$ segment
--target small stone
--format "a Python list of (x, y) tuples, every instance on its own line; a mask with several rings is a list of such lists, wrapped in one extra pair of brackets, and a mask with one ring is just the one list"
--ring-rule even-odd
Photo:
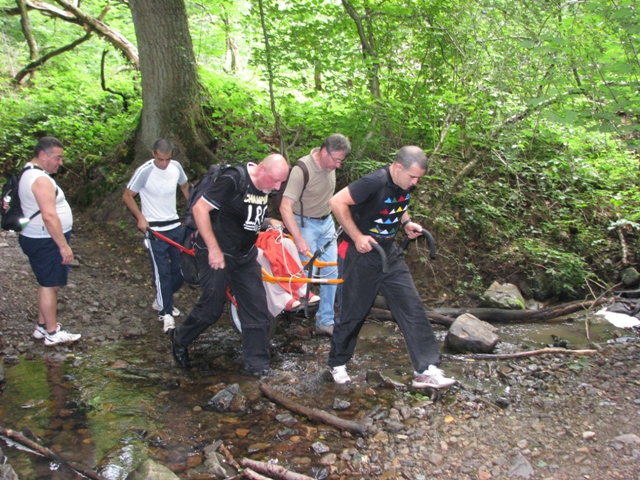
[(582, 433), (582, 436), (584, 440), (588, 440), (592, 439), (596, 436), (595, 432), (590, 431), (586, 431)]
[(640, 444), (640, 438), (638, 435), (632, 434), (624, 434), (619, 436), (615, 437), (615, 440), (622, 443), (629, 444)]

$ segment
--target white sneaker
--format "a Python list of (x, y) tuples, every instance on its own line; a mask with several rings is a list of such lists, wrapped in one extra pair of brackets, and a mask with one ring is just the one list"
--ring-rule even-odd
[(45, 338), (45, 337), (47, 333), (46, 328), (44, 328), (37, 324), (32, 335), (33, 337), (34, 338), (39, 340)]
[(431, 364), (428, 369), (421, 373), (414, 372), (414, 377), (411, 385), (416, 388), (427, 388), (440, 389), (449, 387), (456, 383), (455, 379), (445, 377), (442, 370)]
[(81, 338), (81, 334), (72, 334), (68, 332), (61, 329), (61, 325), (58, 325), (58, 328), (54, 334), (46, 333), (44, 343), (47, 346), (52, 346), (62, 344), (68, 344), (77, 341)]
[(351, 379), (348, 374), (346, 370), (346, 365), (342, 365), (332, 368), (330, 371), (335, 383), (339, 384), (343, 384), (351, 382)]
[(165, 314), (167, 315), (160, 315), (158, 319), (158, 320), (163, 322), (163, 329), (164, 333), (167, 333), (170, 329), (174, 329), (175, 327), (175, 321), (173, 316), (169, 314)]
[[(163, 310), (162, 309), (155, 299), (152, 305), (152, 309), (159, 312), (159, 311)], [(181, 312), (174, 306), (172, 312), (172, 316), (177, 317), (175, 316), (180, 316)]]

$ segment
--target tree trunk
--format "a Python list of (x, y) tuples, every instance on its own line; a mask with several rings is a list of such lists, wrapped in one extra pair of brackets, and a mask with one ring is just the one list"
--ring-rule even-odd
[(190, 34), (184, 0), (129, 0), (135, 29), (140, 59), (143, 107), (135, 142), (135, 167), (150, 158), (152, 145), (158, 137), (171, 139), (176, 146), (174, 157), (187, 165), (190, 161), (207, 166), (216, 162), (215, 156), (205, 143), (209, 140), (204, 116), (201, 106), (201, 88), (198, 82), (197, 66)]

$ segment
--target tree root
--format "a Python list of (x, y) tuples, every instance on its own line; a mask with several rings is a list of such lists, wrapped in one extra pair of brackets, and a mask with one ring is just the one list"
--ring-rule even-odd
[(51, 450), (38, 444), (19, 433), (13, 430), (9, 429), (0, 428), (0, 435), (4, 436), (32, 450), (45, 457), (67, 466), (78, 473), (93, 480), (107, 480), (103, 476), (92, 470), (81, 467), (74, 463), (67, 461)]
[(307, 407), (288, 399), (262, 382), (258, 385), (265, 396), (288, 409), (296, 413), (303, 415), (312, 420), (317, 421), (331, 425), (341, 430), (345, 430), (363, 437), (370, 425), (371, 419), (361, 422), (346, 420), (321, 410)]

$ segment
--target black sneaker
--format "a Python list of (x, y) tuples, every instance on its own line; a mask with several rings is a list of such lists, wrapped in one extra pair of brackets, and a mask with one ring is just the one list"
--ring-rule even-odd
[(172, 328), (169, 332), (171, 345), (172, 349), (172, 353), (177, 366), (187, 369), (191, 367), (190, 361), (188, 353), (188, 348), (177, 345), (176, 338), (175, 340), (176, 330)]

